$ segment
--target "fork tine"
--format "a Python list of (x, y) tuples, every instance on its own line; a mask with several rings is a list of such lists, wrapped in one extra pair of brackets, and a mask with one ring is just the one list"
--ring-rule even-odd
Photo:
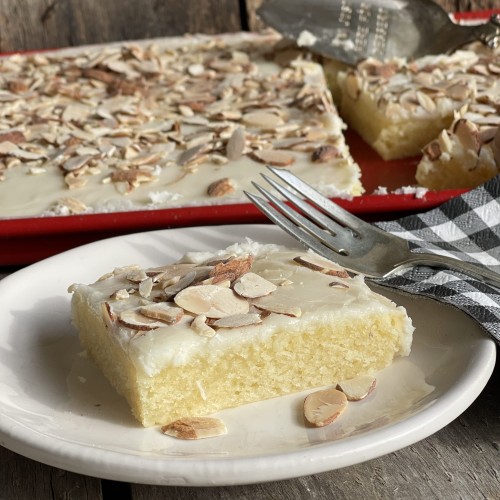
[[(331, 233), (326, 231), (314, 224), (309, 220), (277, 198), (264, 188), (254, 182), (251, 183), (258, 189), (258, 191), (262, 194), (290, 220), (311, 234), (315, 236), (324, 244), (336, 252), (340, 253), (346, 250), (342, 247), (345, 246), (344, 238), (340, 237), (332, 237)], [(307, 211), (307, 207), (315, 211), (312, 207), (301, 200), (298, 200), (303, 204), (308, 206), (303, 207)], [(291, 195), (284, 188), (280, 187), (285, 196)], [(343, 230), (339, 225), (339, 230), (343, 232)], [(294, 195), (289, 196), (293, 199)]]
[[(337, 234), (343, 230), (342, 226), (338, 225), (335, 221), (328, 217), (301, 198), (297, 196), (291, 191), (264, 174), (260, 175), (278, 192), (291, 202), (295, 206), (299, 208), (317, 223), (334, 234)], [(260, 188), (255, 182), (251, 182), (255, 187)]]
[(319, 193), (319, 192), (304, 182), (289, 171), (268, 166), (267, 168), (279, 178), (289, 185), (299, 193), (321, 208), (338, 222), (345, 225), (357, 233), (359, 228), (368, 225)]
[(310, 248), (320, 255), (328, 259), (338, 263), (350, 271), (348, 260), (346, 264), (341, 255), (321, 243), (314, 237), (291, 222), (262, 198), (249, 192), (244, 191), (247, 197), (272, 221), (286, 232), (308, 248)]

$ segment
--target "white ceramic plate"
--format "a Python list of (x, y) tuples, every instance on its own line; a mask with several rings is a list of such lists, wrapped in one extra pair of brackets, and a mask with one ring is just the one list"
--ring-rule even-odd
[(144, 233), (115, 238), (80, 247), (25, 268), (0, 282), (0, 436), (2, 445), (32, 459), (75, 472), (121, 481), (168, 485), (230, 485), (283, 479), (325, 471), (361, 462), (401, 448), (428, 436), (449, 423), (468, 407), (483, 389), (494, 367), (495, 346), (475, 322), (459, 311), (433, 301), (383, 291), (406, 308), (417, 326), (410, 358), (400, 359), (379, 375), (376, 391), (366, 400), (351, 404), (340, 420), (325, 428), (311, 429), (304, 425), (301, 415), (302, 393), (224, 411), (219, 414), (228, 427), (228, 435), (197, 441), (180, 441), (162, 434), (158, 427), (143, 429), (131, 416), (128, 407), (81, 352), (76, 333), (70, 322), (68, 285), (74, 282), (90, 282), (114, 267), (134, 263), (149, 266), (164, 264), (191, 250), (221, 249), (248, 236), (257, 241), (297, 245), (276, 227), (267, 225), (177, 229)]

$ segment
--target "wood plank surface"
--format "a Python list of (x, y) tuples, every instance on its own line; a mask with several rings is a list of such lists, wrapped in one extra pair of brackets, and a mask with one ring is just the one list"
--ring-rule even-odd
[(240, 8), (238, 0), (149, 0), (0, 0), (0, 52), (46, 48), (52, 48), (102, 42), (125, 40), (201, 32), (210, 33), (241, 30)]

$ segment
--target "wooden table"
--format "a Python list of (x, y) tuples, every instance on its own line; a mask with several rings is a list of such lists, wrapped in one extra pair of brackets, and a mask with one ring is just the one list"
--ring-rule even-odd
[[(498, 366), (485, 390), (467, 411), (448, 426), (425, 440), (401, 450), (368, 462), (338, 470), (286, 481), (246, 486), (209, 488), (161, 487), (122, 483), (84, 476), (41, 464), (0, 447), (0, 499), (7, 500), (62, 498), (67, 499), (194, 499), (330, 499), (500, 499), (500, 399), (498, 395), (500, 372)], [(254, 12), (260, 0), (141, 0), (0, 0), (0, 52), (182, 34), (186, 32), (202, 32), (211, 33), (257, 28), (259, 24)], [(498, 8), (498, 0), (440, 0), (447, 11)], [(0, 269), (0, 279), (16, 269)]]

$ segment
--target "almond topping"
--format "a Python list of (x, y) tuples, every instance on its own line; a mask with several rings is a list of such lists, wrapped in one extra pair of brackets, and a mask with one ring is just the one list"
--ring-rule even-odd
[(113, 326), (117, 318), (111, 306), (108, 302), (104, 302), (102, 303), (101, 304), (101, 309), (106, 326), (109, 328)]
[(213, 437), (226, 434), (227, 430), (225, 424), (219, 419), (211, 417), (190, 417), (179, 419), (169, 424), (162, 426), (161, 431), (165, 434), (180, 439), (192, 440)]
[(317, 427), (321, 427), (330, 424), (335, 420), (346, 410), (348, 402), (346, 395), (341, 391), (334, 389), (327, 389), (314, 392), (310, 394), (305, 398), (304, 405), (304, 416), (309, 423)]
[(325, 145), (317, 148), (313, 151), (311, 158), (313, 162), (320, 163), (324, 163), (332, 159), (340, 157), (340, 151), (335, 147), (331, 145)]
[(247, 313), (245, 314), (235, 314), (219, 319), (213, 322), (214, 326), (225, 328), (236, 328), (261, 323), (262, 321), (261, 315), (257, 313)]
[(227, 177), (215, 181), (210, 184), (207, 189), (207, 194), (212, 197), (221, 197), (234, 192), (235, 188), (234, 183)]
[(197, 276), (196, 271), (192, 270), (178, 279), (175, 279), (178, 277), (172, 277), (169, 281), (161, 282), (160, 286), (164, 285), (163, 288), (164, 298), (168, 300), (172, 298), (178, 293), (187, 287), (191, 285)]
[(441, 148), (439, 142), (435, 141), (432, 141), (424, 147), (422, 151), (425, 156), (431, 161), (435, 161), (439, 159), (442, 153)]
[(337, 390), (342, 391), (346, 396), (348, 401), (357, 401), (363, 399), (371, 393), (374, 389), (376, 385), (376, 379), (370, 376), (361, 376), (340, 382), (337, 385)]
[(294, 261), (303, 266), (322, 273), (325, 274), (342, 278), (348, 278), (350, 277), (346, 270), (337, 264), (322, 257), (315, 254), (309, 253), (304, 255), (298, 256), (293, 259)]
[(210, 318), (220, 318), (234, 314), (244, 314), (248, 312), (249, 308), (248, 301), (237, 296), (231, 289), (214, 285), (199, 285), (197, 286), (191, 286), (181, 291), (175, 296), (174, 300), (177, 305), (192, 313), (200, 315), (202, 314)]
[(340, 288), (347, 289), (350, 287), (345, 283), (337, 281), (333, 281), (329, 283), (329, 286), (335, 288)]
[(276, 285), (257, 274), (250, 272), (243, 275), (234, 283), (233, 290), (240, 296), (248, 298), (255, 298), (268, 295), (277, 289)]
[(252, 152), (250, 155), (251, 158), (261, 163), (267, 164), (278, 167), (284, 167), (292, 165), (296, 161), (293, 155), (287, 151), (281, 150), (267, 149), (263, 149)]
[(198, 334), (205, 337), (212, 337), (216, 335), (216, 331), (212, 327), (207, 324), (207, 317), (204, 315), (197, 315), (193, 320), (191, 324), (191, 328)]
[(232, 282), (247, 273), (250, 269), (253, 262), (253, 255), (245, 255), (247, 256), (236, 257), (226, 262), (222, 262), (214, 266), (209, 275), (214, 278), (213, 283), (215, 283), (228, 279)]
[(477, 127), (473, 123), (468, 120), (464, 119), (458, 119), (454, 126), (453, 131), (458, 139), (466, 149), (469, 149), (477, 153), (480, 150), (481, 144)]
[(250, 112), (243, 115), (242, 119), (245, 124), (252, 127), (259, 128), (263, 130), (273, 130), (277, 127), (284, 124), (283, 119), (279, 116), (275, 114), (267, 112), (261, 111), (254, 112)]
[(164, 303), (160, 303), (156, 304), (153, 304), (142, 307), (139, 310), (140, 313), (145, 316), (152, 319), (156, 319), (166, 323), (170, 325), (178, 323), (181, 319), (184, 313), (182, 308), (177, 307), (173, 307), (168, 305)]
[(242, 155), (245, 148), (245, 133), (243, 127), (237, 127), (233, 132), (227, 143), (226, 148), (226, 155), (228, 159), (234, 161), (239, 159)]
[(120, 290), (116, 290), (110, 297), (112, 299), (119, 300), (123, 300), (128, 299), (130, 295), (127, 289), (118, 289)]
[(132, 329), (142, 331), (146, 331), (151, 330), (165, 326), (165, 323), (147, 317), (140, 313), (135, 309), (120, 312), (118, 317), (118, 321), (125, 326)]
[(302, 316), (302, 311), (300, 307), (281, 303), (267, 297), (254, 299), (252, 303), (257, 309), (265, 311), (271, 313), (281, 314), (289, 316), (298, 318)]
[(139, 283), (143, 281), (148, 277), (145, 272), (141, 269), (137, 269), (130, 272), (126, 274), (126, 279), (134, 283)]
[(153, 286), (153, 282), (152, 278), (149, 277), (139, 283), (139, 295), (144, 298), (148, 298), (150, 296)]

